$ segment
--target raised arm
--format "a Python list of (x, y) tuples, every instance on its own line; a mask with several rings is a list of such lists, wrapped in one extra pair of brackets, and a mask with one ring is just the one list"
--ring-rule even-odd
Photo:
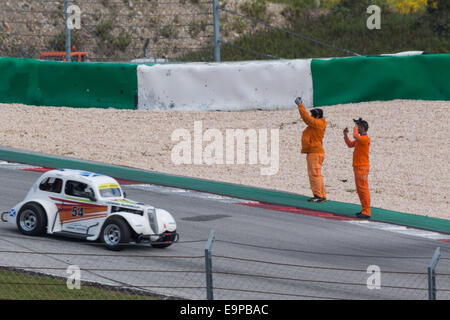
[(358, 126), (355, 126), (353, 130), (353, 135), (354, 139), (359, 140), (360, 140), (361, 136), (359, 134), (358, 130)]
[(308, 114), (307, 110), (306, 109), (301, 102), (298, 105), (298, 109), (301, 117), (305, 123), (309, 126), (317, 128), (323, 128), (323, 122), (320, 120), (315, 118)]
[(356, 140), (351, 141), (348, 137), (348, 128), (345, 128), (343, 132), (344, 134), (344, 140), (349, 148), (351, 148), (355, 146), (356, 142)]

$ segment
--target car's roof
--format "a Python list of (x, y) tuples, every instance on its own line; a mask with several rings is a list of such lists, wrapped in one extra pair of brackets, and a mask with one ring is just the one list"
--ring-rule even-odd
[(56, 170), (51, 170), (45, 173), (44, 173), (42, 177), (54, 176), (62, 178), (68, 180), (73, 180), (91, 184), (97, 186), (101, 184), (110, 183), (114, 183), (118, 184), (114, 178), (108, 176), (87, 171), (70, 169), (54, 169)]

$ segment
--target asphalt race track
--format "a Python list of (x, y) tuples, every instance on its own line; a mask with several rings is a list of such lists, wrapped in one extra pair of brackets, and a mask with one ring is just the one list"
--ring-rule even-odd
[[(22, 235), (13, 224), (0, 223), (0, 266), (13, 266), (67, 277), (65, 269), (70, 265), (77, 265), (82, 269), (82, 280), (98, 282), (107, 285), (130, 287), (170, 297), (193, 299), (205, 299), (204, 249), (210, 230), (214, 230), (216, 238), (213, 248), (213, 278), (215, 299), (362, 299), (428, 299), (427, 267), (436, 248), (441, 247), (441, 257), (437, 270), (438, 299), (450, 299), (450, 242), (422, 237), (417, 229), (406, 232), (394, 232), (403, 229), (397, 226), (369, 227), (373, 222), (362, 223), (346, 219), (329, 219), (318, 216), (277, 211), (239, 204), (233, 199), (196, 195), (180, 190), (166, 190), (129, 185), (124, 187), (128, 198), (166, 209), (176, 218), (180, 241), (165, 249), (156, 249), (144, 244), (132, 244), (120, 252), (107, 251), (101, 244), (51, 236), (35, 238)], [(0, 212), (7, 211), (23, 198), (40, 173), (0, 168)], [(374, 265), (380, 268), (381, 289), (369, 289), (366, 282), (371, 275), (366, 268)]]

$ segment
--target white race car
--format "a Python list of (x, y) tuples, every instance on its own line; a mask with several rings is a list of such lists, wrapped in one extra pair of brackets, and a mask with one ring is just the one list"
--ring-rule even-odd
[(47, 171), (38, 179), (29, 191), (24, 200), (9, 211), (2, 214), (2, 220), (16, 225), (21, 233), (32, 236), (42, 235), (43, 233), (70, 236), (94, 241), (101, 240), (109, 249), (120, 250), (125, 244), (133, 241), (137, 243), (147, 241), (154, 247), (165, 248), (178, 240), (175, 220), (169, 212), (152, 206), (126, 199), (124, 194), (118, 182), (113, 178), (103, 175), (78, 170), (64, 169)]

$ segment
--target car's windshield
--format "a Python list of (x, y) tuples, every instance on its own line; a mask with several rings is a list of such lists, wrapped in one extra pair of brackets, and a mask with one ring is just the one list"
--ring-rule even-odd
[(109, 198), (110, 197), (121, 197), (122, 195), (121, 189), (120, 189), (119, 185), (118, 185), (114, 183), (107, 183), (109, 184), (105, 184), (101, 185), (98, 187), (101, 197)]

